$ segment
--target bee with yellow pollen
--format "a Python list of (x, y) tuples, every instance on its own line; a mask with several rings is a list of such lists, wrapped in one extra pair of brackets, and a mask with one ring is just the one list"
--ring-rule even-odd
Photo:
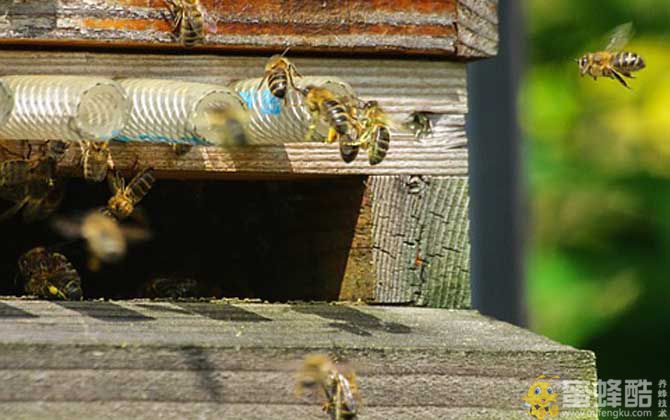
[(530, 415), (538, 420), (542, 420), (546, 417), (557, 417), (559, 413), (558, 398), (558, 391), (554, 388), (552, 384), (544, 379), (557, 379), (558, 377), (549, 378), (541, 374), (529, 388), (526, 395), (522, 397)]

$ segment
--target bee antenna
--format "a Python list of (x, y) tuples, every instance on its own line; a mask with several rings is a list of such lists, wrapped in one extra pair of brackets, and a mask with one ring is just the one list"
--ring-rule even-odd
[(288, 46), (282, 53), (280, 56), (280, 57), (284, 57), (291, 47), (292, 46)]

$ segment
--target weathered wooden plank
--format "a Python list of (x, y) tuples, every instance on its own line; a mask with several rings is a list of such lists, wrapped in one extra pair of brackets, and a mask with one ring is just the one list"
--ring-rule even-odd
[[(520, 399), (538, 374), (551, 371), (563, 379), (581, 380), (592, 386), (595, 381), (594, 354), (566, 347), (513, 326), (485, 318), (473, 312), (410, 308), (315, 304), (270, 305), (217, 302), (209, 303), (127, 301), (54, 303), (22, 300), (3, 300), (0, 309), (0, 377), (4, 385), (0, 390), (0, 406), (8, 412), (30, 413), (33, 418), (79, 416), (87, 409), (111, 418), (134, 417), (142, 408), (165, 412), (179, 403), (182, 407), (175, 412), (196, 416), (229, 415), (238, 418), (285, 418), (319, 418), (318, 405), (307, 398), (297, 399), (293, 394), (293, 371), (306, 353), (323, 351), (352, 364), (359, 375), (365, 418), (384, 418), (390, 414), (413, 419), (418, 412), (426, 415), (420, 418), (453, 418), (480, 419), (525, 418)], [(589, 415), (576, 416), (582, 419), (596, 418)]]
[[(496, 26), (496, 1), (458, 0), (419, 0), (398, 2), (354, 0), (344, 2), (312, 0), (279, 2), (270, 0), (247, 2), (200, 0), (216, 24), (216, 31), (206, 34), (206, 43), (199, 50), (241, 49), (246, 50), (282, 50), (289, 46), (294, 50), (315, 52), (336, 51), (362, 53), (428, 54), (461, 59), (476, 58), (495, 54), (497, 39), (490, 28)], [(164, 4), (159, 0), (105, 0), (93, 2), (74, 0), (26, 0), (5, 5), (4, 18), (0, 25), (0, 43), (12, 44), (110, 46), (153, 48), (179, 48), (172, 36)]]
[[(211, 419), (280, 420), (294, 418), (304, 420), (323, 420), (327, 417), (319, 407), (311, 406), (272, 404), (261, 404), (176, 403), (162, 402), (135, 402), (119, 401), (117, 402), (49, 402), (36, 404), (23, 402), (0, 403), (0, 409), (9, 418), (17, 420), (68, 420), (88, 417), (91, 413), (95, 413), (96, 419), (104, 420), (111, 419), (123, 419), (152, 420), (157, 418), (169, 420), (181, 420), (197, 414), (202, 418)], [(435, 420), (529, 420), (528, 414), (518, 408), (506, 410), (501, 409), (430, 407), (389, 407), (377, 406), (372, 410), (364, 410), (366, 420), (408, 420), (412, 419)], [(579, 420), (590, 420), (596, 418), (585, 416), (570, 417)]]
[(356, 230), (369, 232), (371, 238), (364, 252), (357, 249), (353, 254), (357, 260), (350, 259), (349, 271), (372, 269), (376, 280), (372, 301), (379, 303), (398, 303), (447, 308), (466, 308), (470, 307), (469, 260), (468, 182), (466, 177), (392, 176), (392, 177), (374, 176), (368, 179), (368, 189)]
[[(410, 60), (305, 59), (296, 59), (296, 64), (304, 74), (338, 76), (349, 82), (357, 93), (365, 100), (377, 99), (394, 120), (401, 121), (413, 111), (417, 110), (435, 113), (433, 134), (420, 140), (400, 131), (394, 133), (390, 151), (383, 163), (371, 167), (364, 152), (351, 164), (342, 163), (337, 146), (313, 143), (298, 143), (277, 146), (230, 149), (198, 148), (179, 159), (169, 148), (157, 146), (114, 147), (113, 156), (121, 168), (130, 166), (138, 158), (141, 163), (148, 163), (155, 167), (160, 176), (171, 177), (207, 176), (218, 177), (234, 174), (252, 176), (262, 174), (376, 174), (380, 175), (399, 174), (466, 175), (467, 171), (466, 139), (464, 126), (467, 109), (465, 64)], [(219, 57), (195, 55), (168, 55), (68, 53), (20, 51), (0, 51), (0, 63), (5, 74), (85, 74), (110, 77), (137, 77), (164, 78), (220, 84), (261, 75), (265, 59), (258, 57)], [(65, 162), (65, 167), (73, 168), (77, 162), (77, 151), (73, 149)]]

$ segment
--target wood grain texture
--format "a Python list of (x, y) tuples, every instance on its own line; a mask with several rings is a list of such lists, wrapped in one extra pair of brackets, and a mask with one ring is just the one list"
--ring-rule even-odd
[[(416, 54), (469, 59), (495, 54), (496, 36), (491, 37), (491, 27), (497, 24), (496, 11), (497, 1), (485, 0), (442, 0), (384, 1), (350, 0), (346, 2), (311, 0), (237, 2), (230, 0), (200, 0), (207, 13), (216, 24), (216, 30), (207, 34), (205, 44), (196, 48), (202, 50), (236, 49), (249, 50), (282, 50), (289, 46), (295, 51), (323, 52)], [(7, 44), (52, 45), (78, 45), (104, 47), (181, 48), (171, 35), (168, 15), (161, 0), (103, 0), (94, 2), (77, 0), (24, 0), (20, 2), (9, 2), (5, 7), (5, 18), (0, 24), (0, 42)]]
[[(253, 147), (233, 149), (197, 148), (179, 159), (167, 146), (119, 146), (113, 148), (113, 156), (121, 168), (127, 168), (138, 158), (141, 163), (150, 163), (163, 177), (220, 177), (239, 175), (379, 174), (467, 175), (465, 116), (467, 109), (465, 64), (412, 60), (318, 59), (301, 58), (294, 61), (303, 74), (338, 76), (349, 82), (361, 99), (377, 99), (394, 120), (402, 121), (414, 110), (430, 112), (434, 123), (433, 134), (420, 140), (400, 131), (394, 133), (389, 154), (382, 164), (370, 167), (364, 152), (351, 164), (342, 163), (337, 146), (314, 143), (297, 143), (267, 147)], [(65, 53), (30, 51), (0, 51), (0, 63), (5, 74), (84, 74), (117, 78), (124, 77), (168, 78), (225, 85), (235, 80), (260, 76), (266, 59), (261, 57), (220, 57), (197, 55), (173, 55)], [(78, 160), (77, 153), (74, 147), (64, 165), (72, 170)]]
[(365, 252), (367, 259), (359, 257), (361, 268), (353, 261), (351, 270), (362, 269), (371, 265), (376, 280), (372, 301), (377, 303), (410, 304), (422, 306), (449, 308), (470, 308), (470, 258), (468, 207), (468, 182), (466, 177), (392, 176), (374, 176), (369, 178), (365, 202), (370, 203), (363, 206), (356, 231), (370, 231), (371, 245)]
[[(304, 354), (322, 351), (351, 364), (358, 374), (363, 402), (362, 418), (385, 418), (516, 419), (526, 418), (520, 398), (540, 373), (551, 372), (561, 376), (561, 380), (581, 380), (593, 387), (596, 379), (594, 354), (558, 344), (507, 324), (487, 319), (473, 312), (409, 308), (314, 304), (272, 305), (222, 302), (204, 303), (135, 301), (58, 303), (18, 300), (0, 300), (0, 375), (0, 407), (13, 418), (72, 418), (96, 411), (103, 418), (155, 418), (158, 412), (169, 418), (224, 416), (228, 418), (297, 418), (314, 419), (325, 418), (315, 400), (293, 396), (293, 373)], [(575, 414), (584, 420), (597, 417)], [(595, 394), (589, 396), (593, 408)]]

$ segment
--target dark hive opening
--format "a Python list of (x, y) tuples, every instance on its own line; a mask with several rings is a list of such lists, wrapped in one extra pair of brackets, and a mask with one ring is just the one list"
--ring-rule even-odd
[[(51, 228), (50, 221), (27, 224), (17, 217), (0, 224), (0, 293), (4, 295), (23, 294), (23, 280), (18, 276), (17, 261), (20, 255), (36, 246), (50, 246), (68, 257), (80, 273), (85, 299), (102, 298), (124, 299), (148, 296), (147, 282), (159, 278), (196, 282), (195, 297), (224, 297), (257, 298), (272, 301), (305, 300), (338, 300), (349, 253), (364, 192), (364, 177), (342, 177), (335, 179), (276, 181), (187, 181), (159, 180), (140, 206), (152, 235), (151, 240), (131, 245), (125, 259), (117, 264), (105, 265), (97, 273), (88, 270), (86, 246), (80, 241), (68, 243)], [(79, 215), (106, 202), (110, 194), (105, 183), (91, 184), (78, 179), (70, 179), (66, 197), (57, 215)]]

